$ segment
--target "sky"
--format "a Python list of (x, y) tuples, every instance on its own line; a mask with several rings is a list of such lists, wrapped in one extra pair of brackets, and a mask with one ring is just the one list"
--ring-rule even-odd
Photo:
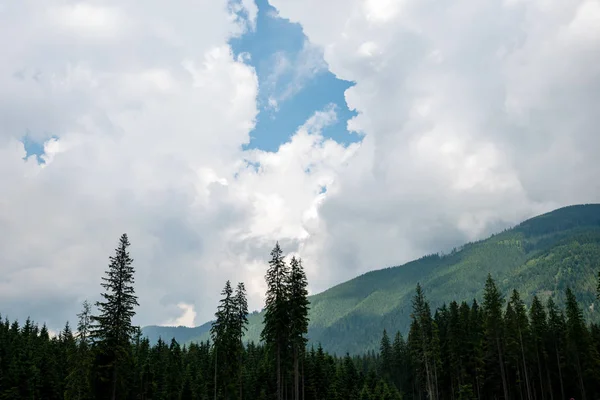
[(596, 0), (466, 0), (446, 2), (435, 0), (199, 0), (146, 1), (124, 0), (0, 0), (0, 313), (12, 319), (33, 318), (57, 330), (80, 311), (83, 300), (98, 301), (101, 279), (122, 233), (129, 234), (140, 306), (133, 323), (194, 326), (212, 319), (225, 280), (246, 282), (251, 309), (261, 309), (265, 290), (264, 277), (270, 250), (278, 240), (286, 254), (302, 256), (312, 294), (370, 270), (391, 266), (488, 236), (524, 219), (565, 205), (600, 202), (600, 2)]

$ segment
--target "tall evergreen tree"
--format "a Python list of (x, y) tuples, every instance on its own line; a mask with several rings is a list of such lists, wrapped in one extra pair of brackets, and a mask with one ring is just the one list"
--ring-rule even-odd
[(549, 350), (553, 354), (552, 358), (556, 361), (556, 373), (559, 383), (561, 399), (565, 398), (564, 376), (563, 369), (564, 360), (565, 330), (565, 324), (564, 317), (557, 307), (552, 298), (550, 297), (547, 302), (548, 320), (548, 333), (546, 341), (547, 341)]
[(491, 364), (488, 369), (488, 379), (493, 377), (490, 372), (499, 370), (501, 377), (502, 387), (505, 400), (510, 400), (504, 360), (504, 353), (502, 341), (503, 333), (503, 318), (502, 307), (504, 300), (502, 295), (496, 285), (489, 273), (485, 284), (483, 305), (484, 311), (484, 326), (487, 343), (488, 355), (488, 360)]
[(380, 374), (388, 379), (390, 378), (389, 374), (391, 373), (393, 362), (393, 350), (392, 345), (387, 332), (384, 328), (380, 344), (379, 352), (380, 356)]
[(90, 330), (91, 306), (85, 299), (81, 313), (77, 314), (78, 320), (76, 339), (76, 348), (70, 353), (68, 358), (69, 366), (69, 372), (66, 381), (65, 395), (65, 400), (87, 400), (93, 397), (90, 374), (91, 374), (92, 361), (90, 351)]
[(485, 366), (484, 351), (484, 331), (483, 314), (478, 303), (474, 300), (471, 307), (468, 318), (469, 331), (468, 338), (468, 346), (471, 350), (470, 357), (468, 363), (472, 376), (472, 381), (475, 393), (479, 400), (482, 398), (481, 392), (484, 380), (484, 370)]
[(139, 305), (134, 291), (134, 269), (132, 265), (133, 261), (129, 254), (128, 249), (130, 245), (127, 234), (122, 234), (115, 255), (110, 257), (109, 267), (101, 285), (106, 290), (101, 295), (103, 300), (96, 303), (99, 314), (91, 317), (92, 325), (90, 333), (96, 348), (100, 355), (100, 367), (110, 373), (110, 396), (113, 400), (117, 399), (118, 384), (129, 366), (131, 359), (131, 351), (130, 344), (137, 330), (132, 324), (132, 319), (135, 314), (134, 308)]
[(553, 396), (550, 377), (549, 370), (546, 366), (548, 359), (545, 349), (545, 339), (548, 330), (546, 313), (542, 304), (538, 297), (534, 295), (529, 314), (532, 340), (535, 357), (536, 370), (538, 375), (537, 380), (537, 384), (540, 390), (541, 400), (545, 400), (547, 394), (553, 400)]
[(521, 300), (520, 295), (516, 289), (512, 292), (509, 304), (511, 305), (514, 313), (514, 317), (513, 324), (518, 342), (519, 361), (522, 365), (523, 376), (525, 381), (525, 387), (528, 400), (532, 400), (531, 388), (529, 380), (526, 351), (525, 350), (526, 344), (529, 338), (529, 322), (524, 302)]
[(300, 400), (299, 396), (300, 382), (299, 377), (300, 373), (299, 366), (300, 359), (304, 357), (304, 352), (306, 345), (306, 340), (305, 336), (308, 331), (308, 317), (309, 305), (306, 274), (305, 274), (301, 259), (297, 259), (293, 257), (290, 262), (290, 268), (287, 285), (288, 291), (288, 308), (290, 325), (289, 326), (289, 333), (290, 343), (292, 347), (294, 376), (294, 400)]
[(412, 341), (417, 346), (413, 346), (414, 351), (413, 353), (415, 362), (419, 365), (421, 370), (424, 371), (425, 387), (427, 394), (430, 399), (437, 399), (438, 387), (437, 389), (436, 366), (438, 344), (434, 336), (434, 324), (431, 315), (431, 311), (420, 284), (417, 284), (415, 296), (413, 297), (412, 304), (413, 311), (411, 315), (413, 322), (411, 327)]
[(235, 326), (239, 344), (238, 349), (238, 362), (237, 371), (238, 375), (239, 397), (242, 400), (243, 396), (243, 385), (242, 381), (243, 371), (242, 356), (244, 348), (243, 341), (243, 336), (247, 330), (248, 318), (248, 305), (246, 295), (246, 291), (244, 283), (240, 282), (237, 286), (234, 299), (236, 314), (236, 324)]
[(230, 281), (228, 280), (221, 294), (223, 296), (220, 302), (215, 315), (216, 319), (211, 328), (211, 336), (213, 341), (214, 365), (214, 399), (217, 399), (220, 390), (228, 400), (232, 390), (232, 377), (234, 370), (233, 366), (237, 360), (236, 356), (240, 338), (237, 328), (238, 324), (238, 311)]
[(575, 368), (578, 379), (578, 384), (582, 400), (587, 399), (584, 375), (586, 365), (585, 360), (589, 354), (590, 348), (588, 340), (588, 332), (583, 315), (582, 311), (578, 304), (573, 292), (570, 288), (566, 288), (566, 305), (567, 327), (567, 343), (569, 356), (572, 357), (572, 362)]
[(284, 260), (279, 243), (277, 243), (271, 253), (271, 258), (266, 276), (267, 287), (263, 329), (261, 333), (261, 338), (270, 350), (275, 353), (276, 362), (277, 386), (277, 400), (282, 400), (283, 396), (282, 371), (282, 359), (287, 352), (289, 344), (289, 336), (290, 320), (288, 300), (288, 281), (289, 269)]

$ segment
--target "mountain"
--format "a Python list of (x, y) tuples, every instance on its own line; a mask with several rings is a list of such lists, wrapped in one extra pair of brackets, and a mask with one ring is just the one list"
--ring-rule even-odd
[[(586, 315), (595, 320), (600, 319), (599, 311), (593, 309), (597, 274), (600, 269), (600, 203), (566, 207), (528, 220), (515, 227), (481, 241), (467, 244), (446, 255), (430, 255), (403, 265), (369, 272), (311, 297), (310, 323), (308, 336), (311, 343), (321, 343), (325, 350), (339, 354), (356, 353), (378, 348), (381, 335), (384, 328), (393, 333), (398, 330), (406, 334), (410, 323), (411, 301), (416, 284), (420, 282), (432, 309), (454, 300), (463, 301), (481, 300), (486, 275), (490, 273), (504, 293), (517, 289), (527, 304), (536, 293), (544, 302), (551, 295), (561, 304), (567, 286), (572, 287), (585, 308)], [(249, 318), (249, 329), (246, 336), (247, 341), (259, 341), (263, 314), (253, 313)], [(208, 332), (192, 338), (188, 335), (175, 337), (181, 342), (208, 340)]]
[(142, 328), (142, 335), (148, 338), (151, 343), (155, 344), (161, 337), (163, 341), (170, 342), (172, 338), (176, 338), (177, 342), (184, 343), (193, 340), (204, 335), (208, 335), (211, 327), (212, 321), (210, 321), (200, 326), (191, 328), (183, 326), (172, 327), (170, 326), (155, 326), (157, 325), (146, 326)]

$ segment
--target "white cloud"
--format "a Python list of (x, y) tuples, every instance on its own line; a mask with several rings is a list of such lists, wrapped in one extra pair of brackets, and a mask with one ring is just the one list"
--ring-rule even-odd
[[(65, 33), (56, 16), (64, 16), (64, 2), (56, 0), (40, 10), (33, 2), (14, 3), (0, 15), (1, 43), (7, 59), (0, 67), (0, 174), (2, 181), (0, 206), (0, 298), (3, 315), (47, 321), (55, 329), (60, 329), (68, 318), (73, 321), (83, 298), (98, 299), (101, 279), (120, 233), (129, 233), (136, 270), (136, 288), (141, 306), (135, 321), (143, 325), (162, 322), (189, 325), (202, 323), (213, 316), (221, 287), (227, 279), (247, 281), (251, 309), (262, 307), (264, 260), (278, 238), (292, 250), (308, 235), (303, 227), (321, 187), (332, 181), (348, 149), (320, 136), (320, 129), (336, 120), (333, 107), (315, 114), (279, 152), (241, 151), (255, 122), (258, 84), (254, 69), (247, 64), (247, 57), (234, 57), (226, 41), (244, 30), (242, 19), (227, 12), (226, 2), (197, 5), (181, 0), (166, 8), (149, 1), (141, 14), (132, 2), (76, 2), (69, 5), (95, 21), (94, 30), (108, 28), (113, 15), (123, 23), (109, 35)], [(20, 138), (26, 133), (45, 146), (40, 165), (33, 156), (23, 160), (26, 153)], [(262, 164), (260, 172), (248, 167), (244, 159)], [(24, 38), (19, 46), (10, 40), (17, 36)], [(100, 6), (112, 10), (95, 16)], [(69, 30), (83, 27), (68, 25)]]
[(51, 9), (53, 13), (57, 23), (72, 31), (70, 33), (75, 35), (88, 34), (103, 36), (113, 36), (118, 34), (118, 30), (125, 22), (117, 9), (99, 6), (87, 3), (80, 2)]
[[(141, 306), (136, 322), (143, 324), (166, 322), (198, 324), (211, 319), (224, 280), (246, 281), (252, 309), (261, 307), (265, 262), (276, 239), (287, 251), (302, 255), (313, 292), (367, 270), (401, 262), (483, 236), (539, 212), (570, 203), (598, 201), (599, 96), (597, 12), (594, 2), (500, 1), (438, 4), (434, 1), (307, 1), (272, 0), (282, 16), (301, 23), (310, 40), (300, 60), (281, 59), (281, 70), (273, 77), (272, 104), (278, 104), (326, 66), (339, 77), (357, 83), (345, 93), (348, 106), (360, 113), (347, 126), (365, 134), (363, 142), (346, 147), (320, 134), (337, 119), (334, 106), (317, 112), (277, 151), (244, 150), (257, 113), (258, 80), (246, 57), (234, 57), (226, 41), (250, 28), (238, 9), (226, 1), (198, 2), (179, 0), (166, 7), (158, 0), (145, 1), (142, 13), (136, 1), (68, 2), (94, 23), (84, 26), (65, 24), (63, 0), (38, 1), (7, 2), (0, 13), (0, 42), (4, 57), (0, 67), (0, 181), (0, 313), (48, 321), (52, 329), (60, 329), (67, 318), (73, 319), (83, 298), (96, 299), (101, 277), (120, 233), (129, 233), (137, 271), (136, 284)], [(19, 139), (25, 134), (46, 145), (43, 165), (28, 157)], [(253, 2), (242, 1), (251, 16)], [(292, 85), (281, 86), (291, 76)]]
[[(48, 1), (42, 8), (34, 1), (9, 2), (0, 14), (0, 44), (3, 49), (3, 62), (0, 68), (0, 174), (2, 180), (0, 217), (1, 255), (0, 301), (3, 314), (45, 320), (59, 329), (67, 318), (73, 319), (82, 298), (96, 299), (100, 290), (100, 280), (120, 233), (129, 232), (137, 273), (137, 288), (140, 298), (139, 323), (159, 323), (180, 314), (178, 303), (195, 305), (200, 322), (212, 315), (221, 283), (245, 269), (237, 254), (222, 255), (228, 245), (226, 231), (249, 218), (247, 208), (222, 184), (233, 177), (256, 116), (257, 79), (254, 69), (232, 55), (226, 40), (240, 32), (239, 21), (227, 12), (226, 1), (199, 4), (182, 0), (165, 7), (163, 2), (148, 1), (141, 13), (136, 2), (70, 2), (66, 11), (64, 1)], [(44, 144), (44, 163), (39, 165), (33, 156), (24, 161), (25, 151), (19, 140), (25, 134)], [(91, 35), (74, 33), (72, 29), (96, 29)], [(76, 20), (56, 19), (68, 15)], [(98, 34), (105, 27), (111, 34)], [(87, 23), (78, 25), (85, 16)]]
[(168, 320), (162, 325), (167, 326), (176, 326), (195, 327), (195, 321), (197, 313), (196, 312), (193, 304), (180, 303), (176, 306), (181, 310), (182, 314), (177, 318)]
[(597, 127), (600, 119), (600, 77), (597, 66), (600, 62), (598, 5), (597, 1), (550, 2), (546, 1), (506, 2), (502, 0), (450, 2), (406, 0), (398, 1), (310, 1), (272, 0), (280, 16), (301, 24), (312, 45), (322, 48), (330, 70), (340, 78), (357, 82), (346, 93), (347, 104), (359, 113), (347, 126), (366, 135), (354, 158), (335, 180), (318, 210), (319, 229), (305, 245), (305, 253), (327, 267), (308, 275), (315, 290), (373, 268), (394, 264), (481, 237), (530, 216), (565, 204), (600, 201), (600, 195)]

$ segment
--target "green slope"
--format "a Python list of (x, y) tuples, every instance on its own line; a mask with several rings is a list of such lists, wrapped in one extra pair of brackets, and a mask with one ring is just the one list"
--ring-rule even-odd
[(204, 335), (208, 335), (212, 324), (212, 322), (208, 322), (200, 326), (191, 328), (183, 326), (171, 327), (173, 326), (158, 326), (154, 325), (148, 326), (142, 328), (142, 335), (148, 338), (151, 343), (155, 344), (160, 337), (163, 341), (170, 342), (172, 338), (176, 338), (177, 341), (183, 343), (188, 342)]
[[(409, 324), (412, 296), (417, 282), (421, 283), (433, 309), (452, 300), (480, 300), (486, 275), (490, 272), (501, 289), (507, 293), (515, 287), (527, 303), (535, 293), (544, 299), (553, 294), (560, 303), (566, 286), (574, 288), (588, 315), (596, 320), (598, 316), (588, 309), (595, 299), (596, 274), (600, 269), (600, 204), (567, 207), (530, 219), (516, 227), (479, 242), (467, 244), (445, 256), (430, 255), (404, 265), (370, 272), (311, 297), (309, 340), (313, 343), (320, 342), (326, 350), (340, 354), (347, 352), (356, 353), (377, 348), (382, 330), (407, 332)], [(262, 314), (256, 313), (251, 316), (247, 340), (258, 341), (261, 328)], [(206, 340), (208, 335), (204, 334), (190, 340)]]

